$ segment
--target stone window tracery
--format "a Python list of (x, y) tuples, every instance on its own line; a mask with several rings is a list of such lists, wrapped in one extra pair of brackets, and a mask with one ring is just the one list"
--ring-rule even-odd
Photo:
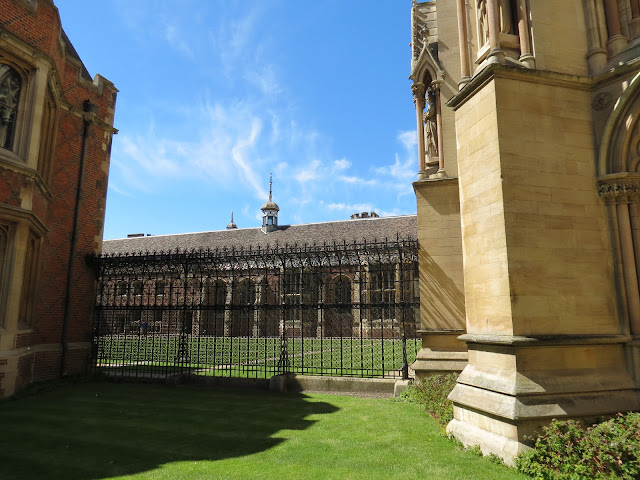
[(22, 83), (22, 79), (16, 70), (9, 65), (0, 63), (0, 148), (13, 150), (16, 125), (16, 121)]

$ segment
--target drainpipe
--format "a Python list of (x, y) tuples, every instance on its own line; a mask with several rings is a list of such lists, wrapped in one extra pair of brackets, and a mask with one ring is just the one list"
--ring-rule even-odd
[(83, 101), (83, 128), (79, 170), (74, 213), (72, 232), (70, 240), (70, 249), (64, 305), (64, 312), (61, 329), (61, 341), (62, 349), (60, 365), (60, 376), (66, 376), (65, 364), (68, 353), (68, 345), (67, 332), (71, 306), (71, 291), (72, 277), (75, 260), (75, 255), (78, 233), (78, 228), (84, 171), (86, 159), (87, 142), (89, 135), (89, 127), (97, 111), (97, 105), (93, 104), (88, 100)]

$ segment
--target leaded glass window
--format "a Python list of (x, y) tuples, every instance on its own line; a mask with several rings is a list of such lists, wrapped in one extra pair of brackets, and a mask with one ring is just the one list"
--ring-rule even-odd
[(0, 64), (0, 148), (11, 150), (13, 148), (18, 102), (19, 102), (20, 90), (22, 81), (17, 71), (7, 64)]

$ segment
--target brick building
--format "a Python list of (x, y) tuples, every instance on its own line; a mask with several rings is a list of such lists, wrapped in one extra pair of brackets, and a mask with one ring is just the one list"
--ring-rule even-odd
[[(279, 337), (284, 330), (291, 337), (333, 337), (400, 338), (399, 321), (410, 339), (416, 336), (416, 315), (412, 308), (401, 306), (418, 300), (416, 263), (380, 248), (380, 243), (399, 239), (408, 243), (416, 240), (416, 215), (380, 217), (373, 212), (354, 214), (350, 220), (294, 225), (278, 225), (278, 207), (271, 197), (263, 206), (263, 227), (238, 229), (232, 220), (226, 230), (158, 236), (131, 234), (129, 238), (105, 241), (103, 250), (110, 274), (100, 275), (98, 298), (100, 317), (95, 324), (99, 335), (142, 334), (175, 335), (185, 329), (190, 335), (226, 337)], [(335, 250), (345, 257), (336, 263), (330, 260)], [(346, 261), (350, 251), (361, 258), (355, 263)], [(192, 262), (191, 268), (182, 268), (182, 262)], [(191, 251), (199, 259), (188, 258)], [(244, 311), (249, 304), (251, 312)]]
[(98, 75), (92, 79), (62, 28), (57, 7), (49, 0), (0, 0), (0, 397), (7, 396), (31, 382), (81, 372), (85, 369), (91, 343), (91, 323), (95, 283), (84, 257), (101, 249), (105, 205), (116, 92), (112, 83)]
[(371, 211), (353, 215), (350, 220), (296, 225), (278, 225), (279, 208), (270, 195), (263, 207), (262, 227), (238, 229), (232, 218), (226, 230), (158, 236), (131, 234), (129, 238), (104, 241), (103, 255), (95, 259), (98, 276), (92, 366), (99, 373), (124, 376), (164, 377), (187, 371), (199, 375), (265, 378), (285, 372), (318, 375), (393, 377), (408, 375), (418, 347), (418, 265), (415, 214), (383, 218)]

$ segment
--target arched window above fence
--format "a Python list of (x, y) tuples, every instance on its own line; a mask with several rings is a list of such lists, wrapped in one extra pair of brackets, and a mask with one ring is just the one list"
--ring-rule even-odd
[(329, 303), (340, 305), (350, 305), (352, 301), (352, 296), (351, 279), (344, 275), (339, 275), (332, 280), (330, 286), (330, 293)]

